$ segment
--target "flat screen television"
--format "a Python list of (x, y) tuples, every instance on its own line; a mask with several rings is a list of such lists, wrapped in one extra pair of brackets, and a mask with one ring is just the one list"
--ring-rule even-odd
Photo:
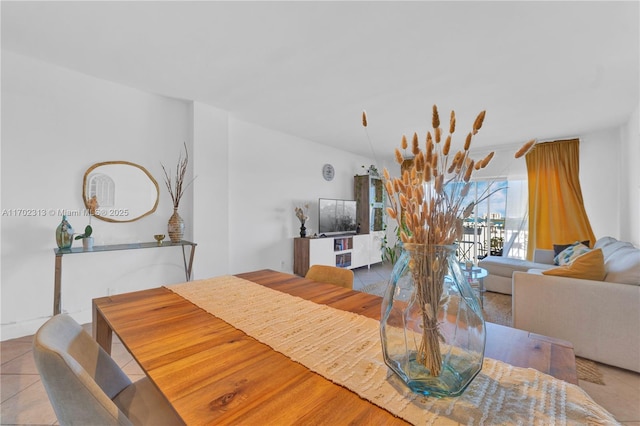
[(357, 225), (356, 209), (357, 205), (355, 200), (344, 200), (319, 198), (319, 208), (319, 234), (330, 235), (356, 233)]

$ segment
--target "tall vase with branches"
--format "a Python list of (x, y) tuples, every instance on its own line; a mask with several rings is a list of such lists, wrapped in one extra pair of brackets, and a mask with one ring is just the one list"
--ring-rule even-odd
[(171, 242), (177, 243), (182, 241), (184, 234), (184, 221), (181, 217), (178, 212), (180, 202), (185, 191), (195, 178), (195, 177), (187, 182), (186, 177), (189, 159), (186, 143), (184, 143), (184, 148), (185, 152), (184, 157), (180, 154), (177, 164), (174, 180), (171, 176), (171, 170), (168, 171), (162, 163), (161, 165), (163, 170), (165, 183), (171, 198), (173, 206), (173, 213), (168, 222), (168, 232)]
[[(406, 137), (402, 136), (401, 149), (395, 148), (396, 163), (403, 166), (401, 177), (392, 178), (386, 167), (383, 172), (389, 204), (387, 211), (390, 218), (397, 221), (403, 252), (393, 271), (383, 302), (381, 324), (382, 345), (385, 362), (413, 391), (428, 395), (453, 396), (462, 393), (482, 367), (485, 340), (484, 321), (478, 298), (466, 280), (455, 257), (456, 243), (463, 235), (463, 219), (470, 215), (477, 204), (492, 194), (483, 194), (478, 201), (467, 202), (473, 172), (487, 166), (493, 157), (493, 152), (481, 159), (475, 160), (470, 157), (470, 147), (472, 139), (482, 126), (485, 116), (484, 110), (477, 116), (472, 129), (467, 135), (462, 149), (452, 150), (452, 138), (456, 125), (455, 113), (451, 111), (448, 136), (444, 136), (437, 107), (433, 105), (432, 131), (427, 132), (425, 142), (421, 144), (415, 132), (410, 146)], [(526, 143), (515, 156), (520, 157), (536, 142), (532, 140)], [(411, 158), (407, 168), (407, 149)]]

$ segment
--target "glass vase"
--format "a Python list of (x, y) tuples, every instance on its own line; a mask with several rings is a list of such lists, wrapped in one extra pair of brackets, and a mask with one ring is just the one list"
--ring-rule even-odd
[(485, 345), (485, 324), (478, 297), (465, 278), (455, 257), (456, 246), (404, 244), (399, 259), (395, 265), (382, 302), (381, 329), (381, 341), (384, 360), (388, 367), (413, 391), (424, 395), (443, 396), (456, 396), (462, 393), (482, 368)]
[(56, 240), (57, 246), (61, 249), (67, 249), (71, 248), (73, 241), (73, 235), (74, 231), (72, 227), (67, 220), (66, 216), (63, 216), (62, 220), (56, 229)]

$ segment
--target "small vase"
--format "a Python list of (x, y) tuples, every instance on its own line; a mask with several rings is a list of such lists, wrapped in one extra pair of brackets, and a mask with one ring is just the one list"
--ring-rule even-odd
[(65, 215), (62, 220), (56, 229), (56, 240), (57, 246), (61, 249), (66, 249), (71, 248), (73, 241), (73, 235), (74, 231), (72, 227), (68, 222)]
[(168, 222), (168, 232), (171, 242), (178, 243), (182, 241), (184, 234), (184, 221), (178, 213), (178, 208), (174, 208), (174, 211)]
[(305, 238), (306, 236), (306, 228), (304, 223), (302, 223), (300, 229), (300, 236), (301, 238)]
[(485, 325), (479, 300), (466, 280), (455, 257), (456, 246), (404, 244), (400, 258), (395, 265), (383, 299), (381, 321), (381, 339), (384, 361), (393, 372), (414, 392), (426, 395), (441, 396), (456, 396), (462, 393), (482, 368), (485, 345)]

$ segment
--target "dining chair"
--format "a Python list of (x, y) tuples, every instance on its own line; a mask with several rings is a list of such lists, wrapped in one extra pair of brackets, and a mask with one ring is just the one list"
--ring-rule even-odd
[(352, 270), (333, 266), (323, 265), (312, 265), (306, 273), (305, 277), (314, 281), (329, 283), (350, 289), (353, 289), (354, 274)]
[(66, 314), (58, 314), (43, 324), (34, 336), (33, 345), (33, 353), (37, 368), (60, 425), (180, 425), (184, 423), (150, 380), (146, 377), (135, 382), (131, 381), (118, 365), (76, 321)]

